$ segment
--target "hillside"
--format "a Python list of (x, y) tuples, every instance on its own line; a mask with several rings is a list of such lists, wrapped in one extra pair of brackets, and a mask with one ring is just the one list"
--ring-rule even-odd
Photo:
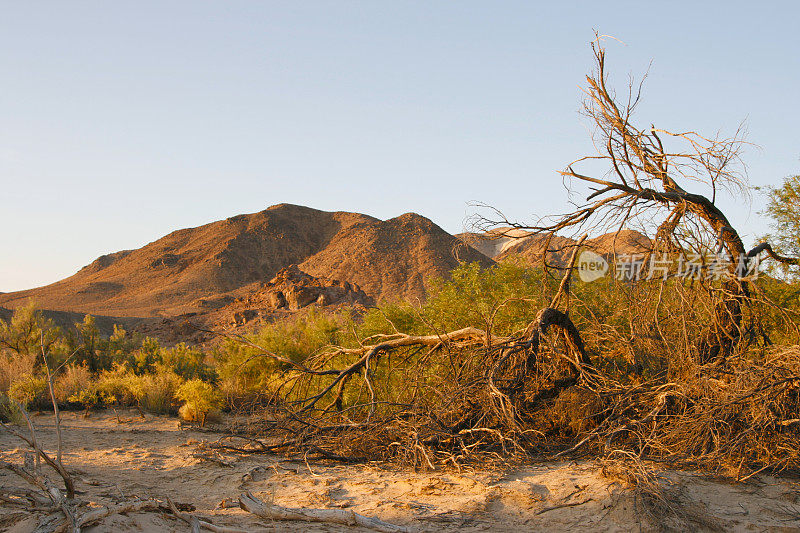
[(246, 296), (234, 299), (221, 299), (222, 306), (202, 312), (192, 312), (176, 316), (133, 319), (132, 331), (156, 338), (169, 345), (179, 342), (203, 343), (215, 337), (210, 330), (243, 333), (256, 329), (262, 325), (293, 316), (298, 312), (312, 308), (333, 311), (344, 308), (361, 310), (376, 303), (358, 286), (350, 282), (312, 276), (300, 270), (296, 264), (282, 269), (271, 281), (252, 284)]
[[(548, 243), (548, 235), (534, 235), (519, 229), (501, 228), (484, 233), (462, 233), (455, 236), (495, 261), (501, 261), (516, 257), (520, 257), (530, 264), (541, 264), (546, 245), (548, 263), (558, 265), (565, 263), (569, 257), (577, 240), (557, 235), (552, 237)], [(606, 257), (627, 255), (644, 254), (650, 249), (651, 243), (648, 237), (634, 230), (624, 229), (617, 233), (610, 233), (587, 239), (584, 246)]]
[(0, 295), (0, 306), (13, 309), (33, 298), (39, 308), (123, 317), (164, 317), (219, 308), (254, 291), (284, 268), (294, 264), (309, 275), (355, 283), (373, 300), (413, 299), (424, 296), (429, 277), (445, 275), (458, 264), (456, 253), (461, 260), (491, 264), (491, 260), (467, 246), (426, 218), (412, 213), (384, 221), (362, 214), (343, 212), (326, 212), (296, 205), (280, 204), (254, 214), (240, 215), (194, 228), (178, 230), (137, 250), (126, 250), (102, 256), (70, 277), (47, 286)]

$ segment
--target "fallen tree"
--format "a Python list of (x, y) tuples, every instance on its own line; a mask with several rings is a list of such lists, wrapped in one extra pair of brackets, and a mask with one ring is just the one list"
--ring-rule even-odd
[[(605, 49), (599, 34), (592, 45), (596, 71), (586, 76), (584, 113), (595, 126), (593, 138), (598, 153), (572, 161), (561, 174), (569, 186), (583, 186), (588, 196), (569, 213), (544, 218), (532, 225), (510, 221), (495, 210), (496, 216), (478, 218), (476, 225), (481, 229), (507, 227), (550, 236), (568, 231), (585, 232), (590, 229), (616, 231), (626, 227), (642, 227), (655, 238), (652, 254), (643, 261), (644, 269), (662, 253), (669, 253), (683, 261), (694, 255), (720, 257), (722, 282), (710, 287), (717, 299), (706, 334), (696, 342), (696, 354), (700, 362), (723, 362), (732, 355), (743, 334), (743, 307), (748, 306), (752, 290), (752, 275), (760, 253), (765, 252), (770, 259), (786, 264), (798, 265), (798, 259), (777, 254), (766, 241), (748, 251), (741, 236), (717, 204), (718, 195), (725, 191), (744, 196), (748, 193), (741, 160), (742, 149), (746, 145), (741, 128), (729, 137), (707, 137), (693, 131), (672, 131), (635, 125), (634, 114), (641, 100), (644, 77), (637, 86), (631, 81), (625, 98), (619, 99), (609, 85)], [(587, 165), (587, 171), (579, 170), (580, 164)]]
[[(391, 459), (418, 467), (435, 468), (477, 460), (505, 460), (537, 454), (595, 454), (658, 459), (703, 466), (747, 476), (760, 469), (800, 468), (796, 381), (800, 373), (800, 352), (795, 348), (772, 348), (761, 323), (766, 309), (774, 309), (749, 274), (761, 254), (779, 262), (796, 264), (798, 260), (775, 253), (768, 242), (749, 249), (716, 202), (718, 192), (747, 190), (738, 166), (743, 141), (739, 130), (730, 138), (709, 138), (698, 134), (634, 126), (633, 115), (641, 97), (641, 85), (633, 87), (621, 104), (607, 84), (605, 53), (599, 38), (592, 44), (597, 70), (587, 77), (585, 113), (595, 122), (599, 154), (574, 161), (561, 175), (571, 183), (589, 187), (585, 202), (569, 213), (522, 226), (502, 218), (481, 220), (483, 228), (503, 225), (547, 236), (542, 264), (562, 270), (561, 284), (549, 304), (539, 308), (527, 328), (499, 337), (492, 328), (493, 314), (507, 302), (501, 302), (479, 322), (482, 326), (440, 331), (430, 322), (425, 335), (395, 331), (355, 340), (358, 346), (330, 347), (299, 361), (289, 361), (243, 338), (259, 355), (286, 365), (266, 388), (268, 400), (260, 419), (261, 450), (344, 461)], [(556, 232), (619, 229), (635, 224), (653, 231), (653, 247), (643, 261), (644, 274), (652, 274), (658, 253), (683, 262), (689, 255), (708, 252), (725, 260), (716, 266), (719, 279), (708, 279), (707, 272), (692, 282), (675, 281), (675, 264), (651, 284), (621, 283), (600, 296), (607, 301), (589, 302), (591, 289), (570, 290), (577, 253), (585, 238), (573, 243), (569, 262), (559, 265), (549, 264), (547, 254)], [(582, 163), (607, 164), (608, 172), (599, 176), (577, 168)], [(601, 313), (596, 307), (618, 305)]]
[[(540, 400), (551, 400), (564, 390), (579, 383), (594, 383), (601, 380), (574, 322), (556, 306), (568, 299), (570, 280), (577, 253), (576, 248), (550, 305), (540, 310), (527, 327), (511, 335), (497, 336), (475, 326), (421, 336), (398, 332), (359, 339), (357, 347), (330, 347), (299, 362), (287, 362), (285, 357), (263, 349), (242, 336), (216, 332), (259, 350), (244, 363), (264, 357), (285, 364), (286, 371), (277, 375), (268, 404), (261, 413), (263, 433), (271, 438), (268, 442), (246, 442), (247, 452), (281, 452), (344, 461), (357, 461), (380, 456), (431, 468), (444, 461), (456, 464), (474, 454), (490, 450), (526, 454), (533, 435), (542, 433), (532, 428), (531, 410), (541, 409)], [(220, 441), (217, 446), (230, 450), (237, 447)], [(537, 380), (534, 375), (547, 367), (547, 373)]]

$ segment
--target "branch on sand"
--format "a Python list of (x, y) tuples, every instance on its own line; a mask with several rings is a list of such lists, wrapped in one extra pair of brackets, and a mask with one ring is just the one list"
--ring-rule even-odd
[(351, 526), (358, 526), (386, 533), (410, 533), (412, 529), (385, 522), (376, 518), (364, 516), (350, 510), (340, 509), (316, 509), (288, 508), (265, 502), (248, 492), (242, 494), (239, 499), (240, 507), (244, 510), (263, 518), (275, 520), (292, 520), (339, 524)]

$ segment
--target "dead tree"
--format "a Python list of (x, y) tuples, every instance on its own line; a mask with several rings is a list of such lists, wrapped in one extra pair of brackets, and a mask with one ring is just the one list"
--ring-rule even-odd
[(745, 194), (747, 190), (740, 157), (744, 142), (741, 128), (731, 137), (705, 137), (693, 131), (673, 132), (651, 126), (643, 127), (634, 124), (633, 116), (641, 97), (642, 83), (628, 85), (627, 98), (620, 100), (608, 85), (605, 50), (599, 35), (591, 45), (596, 69), (587, 76), (583, 112), (595, 124), (594, 141), (598, 153), (572, 161), (561, 174), (569, 187), (580, 184), (588, 187), (588, 196), (570, 212), (543, 219), (533, 225), (516, 224), (502, 217), (498, 219), (481, 218), (477, 224), (482, 227), (510, 226), (543, 234), (553, 234), (566, 231), (583, 232), (589, 227), (622, 228), (636, 225), (653, 227), (657, 239), (668, 244), (667, 249), (679, 248), (687, 227), (704, 232), (718, 243), (717, 253), (724, 252), (730, 260), (724, 282), (716, 289), (719, 295), (707, 333), (697, 344), (700, 361), (725, 360), (741, 337), (742, 308), (750, 294), (750, 283), (742, 273), (747, 271), (755, 257), (764, 250), (776, 261), (797, 264), (797, 259), (784, 257), (774, 253), (766, 242), (748, 252), (739, 234), (715, 202), (720, 191)]

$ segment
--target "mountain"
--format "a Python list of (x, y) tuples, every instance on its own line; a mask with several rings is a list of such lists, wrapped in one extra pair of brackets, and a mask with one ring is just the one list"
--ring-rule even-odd
[(181, 229), (136, 250), (126, 250), (102, 256), (70, 277), (47, 286), (0, 295), (0, 307), (13, 308), (33, 299), (38, 307), (50, 310), (98, 314), (119, 317), (167, 317), (218, 309), (257, 290), (284, 268), (294, 264), (310, 276), (354, 283), (375, 301), (423, 298), (431, 276), (446, 276), (460, 261), (477, 262), (487, 266), (494, 262), (446, 232), (427, 218), (411, 213), (384, 221), (363, 214), (344, 212), (327, 212), (291, 204), (279, 204), (257, 213), (240, 215), (194, 228)]
[(133, 319), (137, 322), (132, 325), (131, 331), (158, 338), (169, 346), (181, 341), (196, 344), (212, 340), (216, 336), (209, 331), (243, 332), (255, 330), (266, 323), (303, 314), (309, 309), (342, 310), (363, 310), (375, 303), (359, 286), (350, 282), (312, 276), (300, 270), (296, 264), (283, 269), (269, 282), (260, 282), (245, 296), (235, 299), (219, 308), (197, 313), (193, 312), (171, 317)]
[[(520, 256), (527, 262), (534, 265), (541, 264), (544, 253), (547, 247), (547, 260), (550, 264), (561, 265), (567, 262), (577, 241), (571, 238), (555, 235), (548, 240), (548, 235), (536, 234), (514, 228), (497, 228), (484, 233), (460, 233), (456, 237), (495, 261), (501, 261)], [(618, 232), (608, 233), (585, 241), (584, 246), (606, 257), (643, 254), (647, 253), (652, 246), (649, 238), (641, 233), (631, 229), (623, 229)]]

